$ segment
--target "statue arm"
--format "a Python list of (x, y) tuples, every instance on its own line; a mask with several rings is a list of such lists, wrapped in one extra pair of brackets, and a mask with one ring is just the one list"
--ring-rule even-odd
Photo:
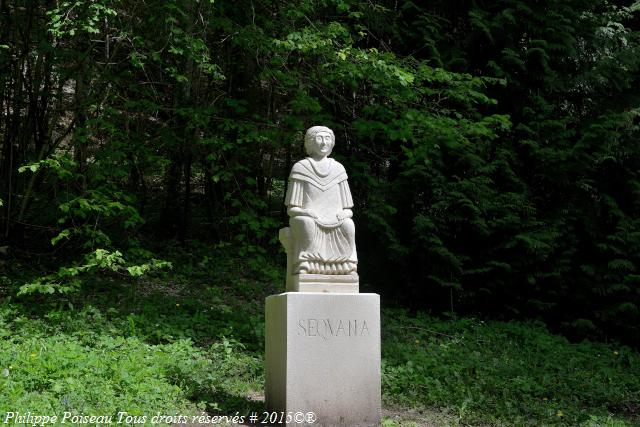
[(286, 197), (285, 199), (285, 203), (288, 207), (287, 212), (290, 217), (301, 216), (308, 216), (313, 218), (317, 218), (317, 215), (312, 211), (303, 207), (304, 197), (304, 184), (302, 181), (295, 179), (290, 179)]
[(301, 216), (308, 216), (312, 218), (317, 218), (317, 214), (315, 214), (312, 210), (306, 209), (299, 207), (294, 206), (288, 208), (287, 212), (290, 217)]
[(342, 220), (348, 218), (353, 218), (353, 213), (351, 209), (353, 206), (353, 202), (349, 186), (346, 179), (338, 184), (339, 186), (342, 204), (342, 210), (336, 216), (338, 220)]
[(346, 179), (339, 183), (340, 195), (341, 195), (342, 207), (343, 209), (348, 210), (354, 206), (351, 193), (349, 187), (348, 182)]
[(351, 218), (353, 217), (353, 213), (351, 209), (343, 209), (343, 210), (339, 212), (336, 216), (338, 220), (342, 220), (347, 218)]
[(289, 181), (287, 191), (285, 198), (285, 205), (290, 208), (296, 206), (300, 207), (303, 205), (304, 197), (304, 183), (299, 180), (290, 178)]

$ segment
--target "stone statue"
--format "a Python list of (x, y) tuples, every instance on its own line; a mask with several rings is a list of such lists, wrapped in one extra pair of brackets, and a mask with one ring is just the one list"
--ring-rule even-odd
[(285, 203), (288, 207), (289, 223), (290, 227), (280, 230), (280, 239), (284, 246), (288, 256), (287, 277), (287, 291), (358, 292), (357, 259), (355, 241), (355, 228), (352, 217), (353, 202), (344, 167), (329, 156), (335, 144), (335, 137), (332, 130), (323, 126), (314, 126), (307, 130), (304, 142), (308, 157), (297, 162), (291, 170)]

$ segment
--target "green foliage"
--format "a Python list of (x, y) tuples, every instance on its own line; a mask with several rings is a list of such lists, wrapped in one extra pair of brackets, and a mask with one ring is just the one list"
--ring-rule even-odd
[(182, 412), (189, 414), (197, 413), (198, 407), (186, 399), (189, 395), (179, 386), (189, 378), (179, 378), (183, 368), (188, 367), (191, 373), (206, 378), (207, 360), (200, 354), (196, 353), (188, 341), (162, 346), (151, 347), (134, 338), (125, 339), (105, 336), (97, 337), (90, 347), (83, 345), (76, 337), (58, 336), (54, 337), (33, 337), (18, 341), (12, 338), (6, 343), (13, 351), (1, 353), (0, 364), (8, 371), (0, 380), (2, 384), (2, 412), (15, 411), (48, 414), (61, 414), (66, 411), (76, 414), (103, 414), (112, 416), (117, 419), (118, 413), (124, 409), (131, 415)]
[[(626, 277), (637, 267), (635, 237), (637, 233), (638, 199), (635, 191), (638, 165), (637, 82), (639, 39), (632, 9), (601, 2), (545, 2), (533, 4), (520, 1), (476, 3), (453, 9), (445, 2), (405, 3), (398, 20), (412, 30), (401, 30), (395, 51), (421, 44), (430, 46), (414, 57), (444, 65), (450, 76), (439, 80), (450, 85), (464, 75), (450, 70), (498, 77), (503, 84), (477, 85), (481, 97), (466, 89), (455, 95), (456, 84), (427, 111), (436, 111), (434, 123), (397, 157), (385, 155), (392, 162), (382, 186), (365, 185), (385, 194), (369, 196), (376, 201), (364, 233), (373, 231), (371, 275), (395, 289), (398, 277), (408, 284), (410, 301), (427, 301), (438, 310), (497, 313), (504, 317), (519, 316), (548, 319), (573, 337), (603, 337), (603, 331), (634, 343), (638, 342), (637, 318), (638, 295), (634, 280)], [(421, 116), (420, 124), (430, 124), (429, 116)], [(380, 28), (381, 33), (396, 36), (392, 30)], [(375, 259), (375, 252), (384, 253), (384, 260)], [(399, 129), (414, 129), (405, 121)], [(446, 110), (453, 120), (448, 125)]]
[(66, 179), (74, 177), (73, 170), (77, 167), (77, 163), (72, 160), (68, 155), (63, 154), (59, 155), (55, 155), (50, 158), (45, 159), (19, 167), (17, 172), (22, 173), (29, 171), (33, 173), (43, 169), (47, 169), (53, 172), (59, 179)]
[[(196, 347), (189, 339), (176, 340), (166, 344), (149, 345), (138, 338), (119, 335), (112, 327), (110, 335), (97, 327), (91, 328), (86, 326), (96, 323), (102, 327), (112, 325), (100, 310), (90, 307), (79, 312), (54, 311), (47, 314), (49, 321), (28, 326), (27, 319), (17, 314), (15, 306), (4, 306), (0, 322), (0, 331), (6, 338), (6, 351), (0, 355), (0, 363), (4, 373), (0, 378), (1, 410), (61, 415), (66, 411), (76, 414), (103, 414), (117, 419), (119, 411), (127, 411), (129, 415), (150, 417), (158, 413), (168, 415), (200, 415), (204, 409), (217, 410), (227, 402), (215, 402), (220, 389), (230, 393), (241, 393), (257, 386), (250, 380), (258, 366), (254, 357), (242, 354), (242, 346), (229, 340), (218, 341), (206, 349)], [(47, 330), (55, 324), (68, 330), (75, 325), (77, 329), (72, 333), (60, 331), (55, 335), (50, 335)]]
[(18, 296), (35, 293), (46, 294), (76, 292), (87, 278), (93, 278), (94, 273), (110, 271), (116, 273), (121, 273), (125, 271), (132, 277), (139, 277), (155, 270), (172, 267), (171, 262), (155, 259), (143, 264), (132, 265), (125, 260), (121, 252), (117, 251), (113, 252), (103, 249), (97, 249), (85, 256), (84, 262), (80, 265), (69, 267), (60, 267), (56, 273), (38, 277), (31, 282), (22, 285), (19, 289)]
[[(5, 300), (0, 305), (0, 336), (5, 346), (0, 355), (0, 371), (9, 373), (0, 377), (0, 410), (39, 413), (107, 414), (116, 417), (119, 410), (134, 415), (176, 414), (195, 415), (204, 411), (229, 415), (238, 411), (243, 415), (257, 408), (242, 397), (262, 389), (263, 323), (257, 313), (263, 307), (256, 307), (254, 296), (273, 291), (254, 279), (246, 279), (229, 252), (215, 252), (211, 260), (203, 255), (212, 255), (212, 248), (184, 251), (170, 249), (171, 259), (178, 267), (161, 277), (148, 277), (132, 290), (131, 285), (104, 274), (98, 274), (76, 293), (67, 295), (65, 305), (17, 303)], [(115, 255), (102, 252), (95, 260), (104, 269), (119, 263)], [(230, 292), (225, 290), (229, 278), (242, 285)]]
[(444, 322), (419, 314), (415, 318), (400, 310), (389, 310), (383, 313), (383, 394), (391, 401), (414, 405), (447, 407), (456, 418), (455, 424), (521, 425), (620, 426), (635, 425), (631, 417), (640, 398), (640, 358), (631, 348), (589, 343), (570, 344), (563, 338), (551, 335), (539, 324), (485, 322), (472, 319), (464, 319)]
[[(85, 280), (92, 278), (96, 272), (110, 271), (116, 273), (126, 272), (132, 277), (139, 277), (151, 271), (164, 268), (171, 268), (171, 263), (146, 256), (141, 257), (146, 261), (138, 264), (125, 260), (122, 251), (111, 249), (118, 246), (131, 251), (132, 255), (141, 252), (135, 240), (131, 240), (128, 245), (113, 245), (112, 236), (119, 236), (112, 228), (116, 222), (125, 231), (140, 226), (144, 221), (133, 205), (135, 201), (133, 197), (123, 192), (111, 188), (107, 184), (94, 189), (88, 189), (78, 195), (68, 192), (65, 198), (58, 206), (57, 224), (64, 227), (50, 241), (53, 246), (63, 246), (70, 242), (86, 251), (81, 261), (71, 266), (60, 266), (56, 272), (38, 277), (19, 288), (18, 296), (36, 293), (44, 294), (65, 293), (77, 291)], [(62, 154), (20, 167), (18, 171), (22, 173), (28, 171), (35, 174), (43, 170), (54, 173), (57, 179), (67, 182), (83, 178), (77, 171), (78, 164), (68, 156)]]
[(54, 37), (72, 37), (76, 35), (85, 35), (100, 34), (103, 23), (109, 18), (117, 16), (117, 11), (112, 7), (115, 2), (109, 0), (97, 1), (74, 0), (61, 2), (57, 7), (46, 12), (49, 19), (48, 26), (48, 30)]

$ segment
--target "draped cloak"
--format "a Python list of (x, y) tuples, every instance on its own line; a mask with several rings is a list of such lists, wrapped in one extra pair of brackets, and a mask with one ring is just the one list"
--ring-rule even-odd
[(342, 225), (346, 219), (338, 220), (336, 216), (339, 212), (353, 207), (353, 202), (347, 179), (347, 174), (343, 166), (333, 159), (328, 159), (329, 163), (328, 171), (323, 175), (313, 167), (312, 159), (306, 158), (296, 163), (291, 170), (285, 204), (289, 207), (298, 207), (311, 210), (317, 214), (319, 218), (314, 219), (315, 228), (311, 237), (309, 247), (305, 248), (299, 247), (295, 249), (298, 254), (297, 259), (325, 262), (357, 262), (354, 239)]

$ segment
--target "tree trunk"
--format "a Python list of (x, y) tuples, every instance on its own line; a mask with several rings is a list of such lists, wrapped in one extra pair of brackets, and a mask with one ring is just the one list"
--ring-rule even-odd
[(88, 86), (86, 80), (86, 60), (80, 66), (76, 77), (75, 98), (75, 103), (74, 107), (76, 119), (76, 134), (74, 140), (74, 159), (78, 166), (78, 172), (81, 176), (79, 184), (83, 193), (87, 190), (87, 185), (86, 173), (87, 165), (87, 152), (86, 127), (87, 115), (85, 111), (87, 104), (87, 96)]
[(165, 199), (162, 217), (162, 225), (168, 235), (175, 237), (178, 225), (182, 223), (180, 210), (175, 208), (179, 205), (179, 190), (180, 178), (182, 167), (182, 162), (178, 150), (174, 150), (170, 155), (170, 163), (165, 175)]
[(180, 229), (180, 239), (183, 244), (188, 237), (188, 231), (190, 219), (191, 207), (191, 186), (192, 164), (191, 141), (189, 136), (187, 136), (184, 145), (184, 150), (185, 148), (183, 169), (184, 175), (184, 189), (183, 210), (182, 221)]

